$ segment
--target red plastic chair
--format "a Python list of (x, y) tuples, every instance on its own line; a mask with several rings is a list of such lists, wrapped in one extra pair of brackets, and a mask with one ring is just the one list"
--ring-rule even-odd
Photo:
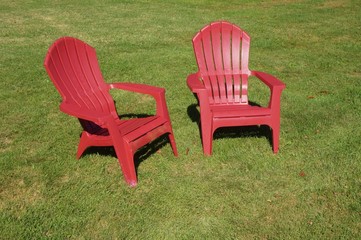
[[(276, 78), (266, 73), (257, 71), (250, 71), (248, 67), (250, 39), (249, 35), (237, 26), (227, 22), (224, 21), (212, 23), (206, 26), (197, 33), (193, 39), (193, 45), (199, 71), (188, 76), (187, 83), (191, 91), (197, 95), (200, 107), (201, 129), (204, 155), (211, 155), (213, 134), (216, 129), (222, 127), (256, 125), (267, 125), (272, 128), (273, 148), (274, 153), (278, 152), (279, 144), (280, 122), (280, 99), (282, 91), (286, 85)], [(248, 101), (248, 76), (255, 76), (270, 88), (271, 95), (268, 107), (251, 106)]]
[[(134, 154), (136, 150), (159, 137), (167, 133), (175, 156), (178, 155), (175, 141), (165, 99), (165, 89), (142, 84), (122, 83), (117, 83), (107, 84), (103, 79), (96, 55), (95, 49), (80, 40), (69, 37), (63, 37), (54, 42), (50, 48), (45, 58), (44, 65), (50, 77), (60, 94), (63, 100), (60, 106), (60, 110), (79, 119), (80, 123), (83, 128), (76, 156), (78, 160), (83, 153), (89, 146), (114, 146), (115, 151), (126, 181), (129, 185), (134, 186), (137, 184), (137, 180), (134, 162)], [(156, 100), (156, 115), (148, 117), (125, 120), (119, 118), (112, 98), (108, 91), (114, 88), (150, 95)]]

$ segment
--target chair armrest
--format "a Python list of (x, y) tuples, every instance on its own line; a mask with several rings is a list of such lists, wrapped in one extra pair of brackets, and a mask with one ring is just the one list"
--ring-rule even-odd
[(148, 94), (153, 96), (161, 94), (165, 92), (165, 89), (163, 88), (153, 86), (144, 84), (128, 83), (111, 83), (109, 85), (111, 89), (115, 89), (114, 88), (123, 90), (135, 92), (144, 94)]
[(275, 77), (269, 74), (262, 72), (257, 71), (253, 71), (252, 70), (251, 75), (255, 76), (258, 78), (270, 88), (271, 92), (270, 100), (269, 102), (269, 106), (267, 106), (273, 110), (271, 111), (277, 112), (279, 115), (280, 107), (280, 102), (282, 90), (287, 86), (281, 81)]
[(210, 116), (207, 114), (210, 114), (210, 108), (209, 103), (208, 94), (207, 90), (204, 85), (199, 79), (199, 73), (192, 73), (194, 74), (190, 74), (187, 78), (187, 84), (190, 90), (197, 95), (201, 113), (201, 116), (204, 115)]
[(105, 124), (109, 117), (113, 117), (110, 114), (100, 113), (81, 108), (73, 104), (70, 104), (63, 102), (60, 105), (60, 110), (63, 112), (72, 116), (97, 123), (101, 125)]
[(251, 75), (256, 77), (266, 84), (271, 90), (276, 87), (279, 88), (283, 89), (287, 86), (284, 83), (275, 77), (267, 73), (256, 71), (251, 71)]
[(206, 89), (204, 85), (199, 79), (199, 73), (192, 73), (194, 74), (190, 74), (187, 78), (187, 84), (190, 89), (193, 93), (198, 93), (203, 90), (207, 90)]
[(169, 118), (169, 114), (167, 109), (165, 97), (165, 89), (163, 88), (153, 86), (144, 84), (128, 83), (111, 83), (109, 85), (111, 89), (115, 89), (113, 88), (129, 91), (138, 93), (151, 95), (155, 100), (156, 102), (156, 114), (160, 116), (163, 116)]

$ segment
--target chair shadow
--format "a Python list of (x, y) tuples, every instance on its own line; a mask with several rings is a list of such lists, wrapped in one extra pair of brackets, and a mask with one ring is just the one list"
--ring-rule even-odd
[[(212, 139), (229, 138), (242, 138), (253, 137), (260, 138), (265, 137), (268, 141), (272, 148), (272, 131), (269, 126), (265, 125), (254, 125), (252, 126), (244, 126), (226, 127), (222, 127), (217, 129), (214, 134)], [(188, 115), (192, 122), (196, 122), (197, 123), (200, 136), (202, 138), (201, 130), (200, 117), (200, 113), (197, 108), (198, 104), (191, 104), (187, 109)], [(250, 105), (255, 106), (261, 106), (258, 104), (253, 102), (249, 102)]]
[[(154, 154), (156, 153), (162, 148), (168, 144), (170, 145), (170, 141), (169, 140), (168, 135), (167, 133), (163, 135), (154, 140), (140, 148), (134, 153), (134, 162), (136, 173), (137, 175), (138, 173), (138, 169), (139, 165), (149, 157)], [(82, 155), (81, 158), (87, 155), (96, 154), (103, 156), (110, 156), (116, 158), (117, 158), (117, 156), (115, 150), (113, 146), (93, 146), (87, 148)], [(142, 118), (151, 116), (153, 115), (143, 114), (125, 114), (118, 117), (123, 118), (129, 118), (127, 119), (134, 118)]]

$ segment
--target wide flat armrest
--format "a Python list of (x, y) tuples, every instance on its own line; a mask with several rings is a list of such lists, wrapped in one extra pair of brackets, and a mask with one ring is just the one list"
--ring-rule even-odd
[(165, 116), (165, 117), (169, 115), (166, 104), (165, 95), (165, 89), (163, 88), (153, 86), (144, 84), (126, 83), (111, 83), (113, 84), (109, 84), (112, 89), (114, 88), (129, 91), (134, 92), (151, 95), (155, 100), (156, 102), (156, 114), (158, 115)]
[(128, 83), (112, 83), (108, 85), (110, 85), (110, 88), (114, 89), (114, 88), (123, 90), (135, 92), (145, 94), (153, 95), (153, 96), (165, 93), (165, 89), (163, 88), (153, 86), (144, 84)]
[(284, 89), (286, 86), (283, 82), (278, 79), (270, 74), (262, 72), (256, 71), (251, 71), (251, 75), (256, 77), (260, 79), (263, 82), (270, 88), (278, 87), (279, 88)]
[(90, 121), (95, 122), (102, 125), (103, 124), (112, 116), (110, 114), (100, 113), (81, 108), (73, 104), (70, 104), (63, 102), (60, 105), (60, 110), (63, 112), (75, 117)]
[(204, 85), (199, 79), (199, 74), (197, 73), (192, 73), (194, 74), (190, 74), (187, 78), (187, 84), (191, 91), (195, 93), (197, 93), (201, 91), (206, 89)]

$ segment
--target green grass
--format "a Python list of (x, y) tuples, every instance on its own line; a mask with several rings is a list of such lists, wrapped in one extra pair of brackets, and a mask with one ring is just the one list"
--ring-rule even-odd
[[(325, 1), (241, 1), (162, 1), (12, 1), (0, 0), (0, 113), (0, 239), (269, 239), (359, 239), (361, 235), (361, 35), (361, 3), (355, 0)], [(90, 150), (77, 162), (75, 157), (80, 129), (77, 120), (59, 112), (60, 97), (43, 68), (43, 58), (52, 42), (64, 35), (80, 38), (95, 47), (106, 82), (128, 81), (164, 87), (180, 156), (175, 158), (168, 143), (160, 140), (137, 153), (139, 185), (130, 189), (125, 183), (112, 148)], [(188, 114), (194, 112), (196, 100), (186, 86), (186, 76), (197, 69), (191, 43), (193, 35), (207, 23), (221, 18), (242, 26), (252, 37), (250, 69), (273, 73), (288, 85), (282, 96), (281, 138), (279, 154), (273, 156), (267, 130), (257, 132), (250, 128), (217, 131), (213, 146), (213, 157), (203, 157), (197, 122)], [(152, 113), (153, 102), (148, 99), (121, 92), (112, 92), (117, 102), (119, 113)], [(266, 105), (268, 92), (252, 78), (250, 84), (252, 100)]]

